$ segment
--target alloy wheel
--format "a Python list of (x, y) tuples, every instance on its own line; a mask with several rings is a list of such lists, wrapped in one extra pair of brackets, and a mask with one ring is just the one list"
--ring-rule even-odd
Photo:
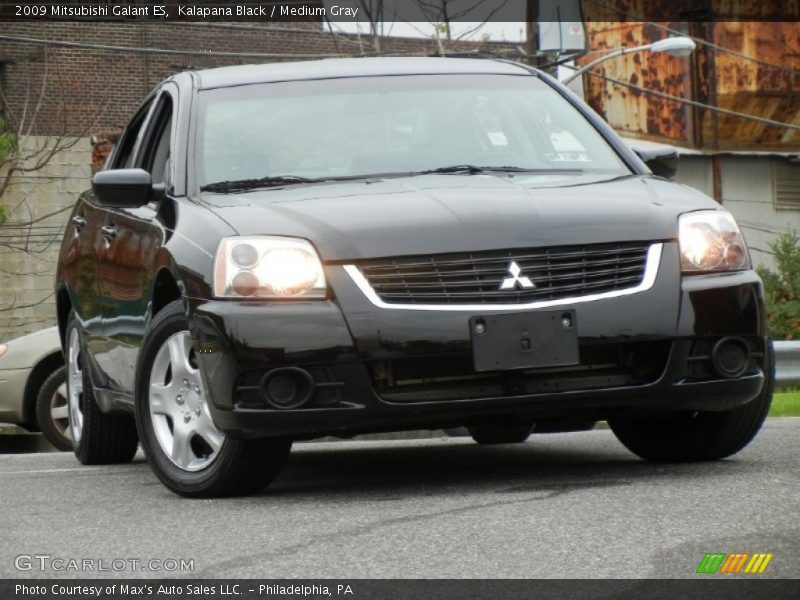
[(50, 414), (53, 425), (57, 432), (70, 441), (71, 435), (69, 424), (69, 415), (70, 411), (68, 386), (66, 381), (61, 383), (51, 397), (50, 406)]
[(158, 350), (151, 371), (149, 386), (149, 409), (154, 431), (160, 448), (173, 464), (185, 471), (199, 471), (209, 466), (217, 457), (225, 441), (225, 435), (217, 429), (211, 418), (201, 377), (192, 346), (191, 337), (186, 330), (171, 335)]
[(83, 406), (82, 408), (84, 385), (82, 354), (79, 334), (77, 328), (73, 328), (70, 332), (68, 350), (68, 358), (67, 363), (68, 371), (67, 375), (68, 379), (67, 384), (69, 414), (68, 423), (71, 438), (76, 445), (80, 440), (83, 428)]

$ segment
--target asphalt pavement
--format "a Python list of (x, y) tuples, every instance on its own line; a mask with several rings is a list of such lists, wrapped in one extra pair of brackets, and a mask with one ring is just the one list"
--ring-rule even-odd
[[(132, 465), (81, 467), (69, 453), (0, 455), (0, 577), (92, 577), (422, 578), (691, 577), (706, 552), (763, 552), (775, 555), (762, 577), (800, 577), (800, 418), (769, 419), (756, 441), (734, 458), (709, 464), (653, 465), (634, 458), (607, 430), (534, 436), (525, 444), (481, 447), (464, 438), (387, 441), (357, 441), (296, 444), (286, 469), (272, 486), (259, 496), (217, 500), (186, 500), (173, 495), (158, 482), (141, 455)], [(132, 560), (119, 573), (71, 571), (70, 559), (94, 561), (95, 569)], [(192, 561), (193, 569), (164, 571), (170, 559)]]

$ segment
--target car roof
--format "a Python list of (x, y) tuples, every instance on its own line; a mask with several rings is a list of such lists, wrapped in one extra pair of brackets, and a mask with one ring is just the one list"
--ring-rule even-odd
[(371, 58), (346, 58), (233, 66), (197, 71), (199, 89), (208, 89), (269, 82), (369, 76), (427, 74), (509, 74), (518, 75), (530, 74), (530, 70), (524, 66), (512, 62), (492, 59), (425, 57), (375, 57)]

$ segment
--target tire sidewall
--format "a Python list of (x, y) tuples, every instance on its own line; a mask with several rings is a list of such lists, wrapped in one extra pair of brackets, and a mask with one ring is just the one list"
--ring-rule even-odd
[(663, 415), (659, 418), (625, 417), (608, 420), (610, 427), (619, 440), (631, 451), (644, 459), (659, 462), (692, 462), (724, 459), (737, 453), (751, 443), (760, 430), (769, 412), (775, 383), (775, 360), (773, 342), (768, 339), (765, 346), (765, 361), (763, 366), (764, 384), (758, 396), (746, 404), (726, 411), (714, 412), (699, 412), (690, 418), (685, 414)]
[(157, 475), (167, 487), (179, 492), (189, 492), (204, 489), (214, 480), (220, 472), (228, 468), (227, 464), (235, 452), (237, 440), (226, 437), (216, 459), (208, 466), (198, 471), (185, 471), (174, 464), (162, 449), (156, 437), (150, 412), (149, 397), (150, 378), (155, 358), (162, 345), (174, 334), (189, 330), (188, 321), (183, 312), (182, 304), (177, 300), (164, 308), (151, 323), (140, 350), (136, 371), (135, 390), (135, 413), (140, 442), (148, 459)]
[[(67, 372), (66, 366), (62, 366), (50, 373), (43, 383), (38, 392), (36, 404), (36, 418), (38, 426), (50, 444), (61, 451), (67, 451), (73, 449), (73, 445), (71, 439), (61, 434), (52, 419), (51, 406), (52, 398), (61, 384), (66, 382), (67, 378), (66, 374)], [(69, 398), (67, 398), (67, 407), (69, 407)]]
[[(87, 464), (88, 450), (88, 436), (92, 434), (89, 413), (94, 402), (93, 393), (93, 384), (89, 372), (84, 334), (78, 322), (74, 312), (70, 312), (65, 331), (65, 362), (69, 368), (69, 345), (73, 329), (77, 331), (82, 361), (82, 369), (83, 388), (82, 395), (79, 401), (83, 418), (80, 440), (76, 442), (74, 432), (71, 431), (71, 441), (74, 453), (81, 463)], [(70, 378), (67, 371), (67, 382), (68, 396), (71, 397)], [(73, 425), (70, 418), (70, 429)]]

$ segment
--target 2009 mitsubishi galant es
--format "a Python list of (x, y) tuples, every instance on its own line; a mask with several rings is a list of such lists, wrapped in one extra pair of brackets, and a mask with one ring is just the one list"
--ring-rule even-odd
[(734, 218), (712, 199), (651, 172), (668, 174), (670, 156), (633, 153), (591, 110), (552, 78), (526, 66), (503, 61), (453, 58), (386, 58), (243, 66), (177, 74), (155, 89), (133, 118), (102, 171), (76, 205), (62, 245), (56, 281), (58, 320), (68, 367), (70, 419), (75, 453), (86, 464), (129, 461), (140, 441), (155, 472), (167, 487), (186, 496), (216, 496), (257, 492), (277, 476), (294, 440), (382, 431), (466, 426), (477, 443), (520, 443), (533, 432), (580, 430), (604, 418), (625, 447), (649, 461), (693, 461), (725, 458), (743, 448), (759, 430), (770, 403), (774, 359), (766, 328), (761, 286)]

